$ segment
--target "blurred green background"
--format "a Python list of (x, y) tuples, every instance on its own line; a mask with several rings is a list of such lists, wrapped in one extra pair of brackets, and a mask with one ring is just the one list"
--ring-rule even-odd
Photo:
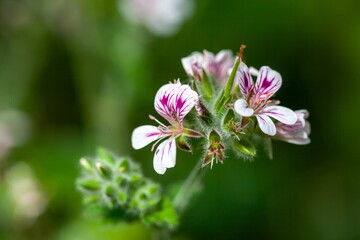
[(247, 0), (231, 1), (201, 0), (193, 1), (192, 11), (175, 33), (161, 37), (150, 32), (145, 27), (127, 20), (119, 9), (119, 2), (112, 0), (0, 0), (0, 146), (0, 195), (0, 239), (149, 239), (152, 234), (149, 229), (133, 224), (91, 222), (82, 216), (81, 196), (75, 190), (75, 180), (79, 173), (78, 161), (80, 157), (93, 155), (97, 146), (102, 146), (124, 155), (131, 156), (142, 165), (145, 174), (166, 187), (185, 178), (198, 159), (188, 154), (178, 152), (176, 167), (167, 171), (164, 176), (157, 175), (152, 167), (152, 153), (149, 147), (139, 151), (132, 150), (130, 142), (131, 131), (137, 126), (150, 123), (148, 114), (157, 115), (153, 107), (154, 96), (160, 86), (176, 78), (187, 78), (179, 60), (194, 51), (230, 49), (236, 52), (241, 44), (247, 44), (246, 55), (247, 63), (257, 68), (267, 64), (282, 74), (283, 86), (277, 95), (284, 105), (294, 109), (309, 109), (312, 128), (311, 145), (298, 146), (280, 142), (274, 142), (274, 160), (269, 160), (261, 149), (255, 161), (245, 162), (229, 155), (223, 165), (215, 165), (204, 178), (204, 191), (194, 200), (181, 219), (181, 226), (174, 236), (178, 239), (360, 239), (360, 177), (359, 138), (360, 80), (360, 2), (356, 0), (336, 1), (307, 0), (297, 1), (276, 0), (272, 1)]

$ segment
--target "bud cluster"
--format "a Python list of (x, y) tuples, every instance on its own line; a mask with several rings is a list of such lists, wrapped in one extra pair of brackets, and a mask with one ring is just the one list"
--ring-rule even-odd
[(77, 182), (77, 188), (83, 195), (83, 200), (86, 205), (99, 207), (103, 210), (104, 214), (117, 210), (118, 218), (130, 221), (139, 220), (147, 225), (151, 225), (170, 228), (174, 228), (177, 224), (177, 215), (170, 201), (167, 197), (162, 195), (160, 186), (147, 178), (143, 176), (138, 164), (126, 157), (118, 157), (104, 149), (100, 148), (96, 157), (91, 159), (85, 158), (80, 159), (80, 164), (82, 168), (82, 173)]

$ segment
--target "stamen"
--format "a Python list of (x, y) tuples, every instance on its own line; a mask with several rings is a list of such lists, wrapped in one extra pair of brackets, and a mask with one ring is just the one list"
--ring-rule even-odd
[(154, 117), (155, 116), (149, 115), (149, 117), (152, 121), (153, 120), (162, 126), (166, 127), (166, 126)]
[(152, 146), (151, 151), (153, 151), (156, 145), (162, 140), (166, 137), (168, 136), (166, 135), (164, 136), (163, 136), (156, 141)]

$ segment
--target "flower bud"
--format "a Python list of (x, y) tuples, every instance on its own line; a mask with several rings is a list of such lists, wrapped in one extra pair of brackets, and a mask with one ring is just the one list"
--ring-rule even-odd
[(99, 181), (98, 181), (94, 179), (88, 179), (84, 180), (81, 180), (79, 183), (80, 186), (85, 189), (91, 191), (95, 191), (99, 190), (101, 186)]
[(204, 167), (209, 164), (211, 164), (211, 169), (214, 162), (215, 160), (215, 163), (219, 163), (217, 162), (223, 163), (224, 155), (224, 147), (221, 141), (221, 137), (214, 131), (213, 130), (210, 134), (209, 139), (209, 146), (205, 154), (203, 161), (202, 167)]
[(245, 139), (238, 139), (236, 138), (235, 137), (233, 146), (236, 152), (240, 152), (240, 153), (245, 155), (249, 157), (253, 157), (256, 155), (256, 151), (254, 147), (250, 142)]
[(179, 136), (181, 137), (176, 138), (176, 143), (178, 148), (186, 152), (191, 152), (191, 146), (190, 148), (189, 144), (187, 144), (183, 136)]
[(87, 159), (83, 158), (80, 159), (80, 164), (84, 170), (88, 171), (86, 172), (92, 173), (93, 170), (91, 165)]
[(99, 174), (101, 176), (108, 179), (111, 179), (112, 175), (111, 169), (107, 166), (99, 162), (96, 162), (95, 166), (97, 171)]

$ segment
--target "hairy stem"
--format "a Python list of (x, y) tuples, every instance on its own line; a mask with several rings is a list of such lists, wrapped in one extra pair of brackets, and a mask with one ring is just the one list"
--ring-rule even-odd
[(198, 162), (189, 175), (183, 184), (178, 192), (175, 196), (173, 200), (173, 205), (174, 207), (178, 212), (180, 214), (183, 212), (186, 207), (199, 186), (200, 181), (205, 172), (206, 171), (202, 171), (201, 167), (202, 161), (198, 161)]

